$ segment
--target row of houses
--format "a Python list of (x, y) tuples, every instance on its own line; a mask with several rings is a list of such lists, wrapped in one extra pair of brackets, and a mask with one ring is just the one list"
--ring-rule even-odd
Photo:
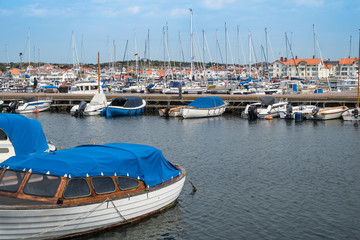
[[(322, 60), (319, 58), (300, 59), (296, 57), (292, 59), (282, 58), (269, 64), (269, 70), (267, 70), (259, 64), (252, 66), (251, 73), (252, 77), (259, 78), (263, 75), (268, 75), (269, 72), (272, 78), (295, 77), (307, 80), (318, 79), (322, 80), (331, 78), (338, 79), (354, 78), (358, 76), (359, 58), (342, 58), (338, 61)], [(160, 68), (144, 69), (137, 72), (130, 67), (128, 70), (124, 69), (106, 69), (102, 70), (102, 79), (107, 78), (124, 79), (132, 77), (126, 74), (138, 75), (141, 79), (156, 79), (160, 77), (169, 78), (177, 78), (179, 79), (188, 78), (192, 75), (197, 80), (213, 78), (220, 78), (224, 79), (228, 76), (239, 76), (243, 78), (250, 76), (248, 66), (242, 66), (229, 65), (227, 69), (223, 66), (216, 68), (213, 66), (207, 69), (199, 68), (190, 73), (190, 69), (186, 68), (179, 69), (175, 68), (165, 70)], [(37, 76), (40, 80), (56, 82), (73, 81), (79, 78), (83, 78), (78, 72), (71, 69), (62, 69), (54, 65), (46, 64), (37, 68), (30, 68), (27, 70), (9, 69), (7, 73), (8, 77), (21, 79), (25, 73), (31, 76)], [(86, 68), (82, 68), (81, 72), (95, 79), (97, 75), (95, 69)], [(0, 76), (5, 75), (0, 72)]]
[(279, 78), (285, 76), (295, 77), (302, 78), (307, 80), (314, 79), (323, 79), (334, 78), (339, 79), (354, 78), (358, 76), (359, 58), (342, 58), (338, 61), (323, 60), (315, 57), (308, 59), (299, 59), (296, 57), (292, 59), (282, 58), (270, 64), (269, 69), (271, 76), (275, 78)]

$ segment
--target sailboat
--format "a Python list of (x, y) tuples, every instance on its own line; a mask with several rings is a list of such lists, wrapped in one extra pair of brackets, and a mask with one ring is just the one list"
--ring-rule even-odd
[(342, 113), (342, 116), (343, 120), (350, 121), (360, 121), (360, 117), (359, 114), (360, 110), (359, 105), (360, 87), (360, 50), (360, 31), (359, 34), (359, 51), (358, 68), (358, 78), (357, 95), (357, 103), (356, 108), (352, 109), (350, 109)]
[(71, 115), (78, 116), (100, 115), (101, 111), (106, 108), (107, 104), (107, 100), (105, 95), (100, 86), (100, 64), (99, 55), (100, 55), (98, 52), (98, 91), (94, 96), (88, 105), (85, 101), (83, 101), (78, 105), (73, 106), (70, 111)]

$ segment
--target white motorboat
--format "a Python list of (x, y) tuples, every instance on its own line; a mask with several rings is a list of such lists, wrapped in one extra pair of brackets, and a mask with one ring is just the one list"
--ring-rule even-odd
[(87, 101), (83, 101), (78, 105), (73, 106), (70, 111), (71, 115), (78, 116), (85, 116), (100, 115), (101, 111), (106, 108), (107, 104), (108, 106), (107, 100), (105, 94), (101, 92), (102, 93), (96, 93), (90, 102), (90, 103), (85, 102)]
[(280, 111), (285, 108), (288, 103), (287, 101), (282, 101), (276, 102), (276, 101), (275, 97), (271, 96), (264, 96), (260, 98), (260, 102), (249, 104), (247, 105), (245, 109), (242, 113), (241, 115), (243, 118), (247, 118), (251, 119), (260, 118), (264, 119), (268, 116), (275, 117), (279, 117), (280, 115)]
[(130, 144), (113, 143), (104, 145), (85, 145), (70, 149), (59, 150), (55, 152), (13, 157), (0, 164), (0, 239), (38, 239), (63, 238), (81, 235), (132, 222), (149, 216), (173, 205), (181, 192), (186, 178), (186, 171), (182, 167), (172, 164), (166, 160), (160, 150), (149, 146)]
[[(71, 85), (70, 91), (69, 89), (68, 93), (73, 94), (94, 94), (99, 92), (99, 84), (96, 82), (79, 82), (72, 86)], [(102, 92), (107, 92), (107, 90), (106, 86), (100, 86)]]
[(211, 96), (209, 97), (200, 97), (196, 99), (191, 103), (186, 106), (181, 108), (180, 110), (180, 114), (184, 119), (189, 118), (215, 117), (218, 116), (222, 115), (225, 111), (227, 103), (223, 101), (220, 97)]
[(359, 117), (360, 108), (353, 108), (355, 109), (350, 109), (346, 111), (343, 112), (342, 115), (343, 120), (348, 121), (360, 121), (360, 115)]
[(316, 108), (316, 106), (314, 105), (307, 105), (291, 106), (289, 103), (288, 105), (280, 110), (280, 116), (278, 116), (282, 119), (295, 119), (295, 115), (299, 115), (301, 119), (303, 119), (306, 112), (309, 112)]
[(20, 101), (16, 100), (12, 101), (9, 105), (6, 110), (6, 112), (11, 113), (15, 113), (24, 114), (38, 112), (49, 110), (52, 102), (52, 100), (48, 99), (39, 99), (35, 97), (23, 97), (23, 100)]
[(349, 107), (345, 106), (338, 106), (336, 107), (320, 108), (316, 108), (312, 111), (307, 112), (305, 113), (305, 117), (306, 119), (321, 120), (328, 120), (337, 119), (341, 117), (343, 112), (347, 111)]

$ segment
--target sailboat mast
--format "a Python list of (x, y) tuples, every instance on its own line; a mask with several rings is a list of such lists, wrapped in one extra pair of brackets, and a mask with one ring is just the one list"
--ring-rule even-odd
[(147, 47), (148, 49), (147, 54), (148, 62), (149, 72), (150, 70), (150, 29), (148, 29), (148, 33), (147, 38), (148, 39), (147, 42)]
[(100, 88), (101, 90), (100, 81), (100, 54), (98, 51), (98, 92), (100, 95)]
[(360, 28), (359, 30), (359, 48), (358, 63), (358, 84), (357, 99), (357, 108), (359, 108), (359, 101), (360, 95), (359, 97), (360, 87), (359, 83), (360, 81)]
[(30, 72), (30, 61), (31, 57), (30, 52), (30, 45), (31, 47), (30, 40), (30, 29), (29, 27), (28, 34), (28, 38), (29, 46), (28, 47), (29, 55), (28, 59), (29, 63), (28, 61), (29, 70)]
[(251, 32), (249, 32), (249, 77), (251, 78), (252, 73), (251, 68)]
[(204, 30), (202, 31), (203, 35), (202, 33), (203, 41), (203, 78), (205, 82), (205, 35)]
[(135, 65), (136, 71), (136, 81), (139, 81), (138, 74), (138, 54), (137, 50), (136, 37), (136, 31), (134, 31), (134, 35), (135, 51), (135, 55), (136, 67)]
[[(316, 72), (316, 89), (318, 89), (318, 68), (317, 62), (316, 47), (316, 39), (315, 30), (315, 26), (313, 23), (313, 30), (314, 46), (314, 56), (315, 60)], [(316, 91), (318, 94), (318, 90)]]
[(227, 82), (226, 80), (226, 86), (228, 83), (228, 70), (227, 61), (228, 63), (227, 58), (227, 30), (226, 21), (225, 24), (225, 68), (226, 78)]
[(191, 45), (190, 47), (191, 51), (190, 49), (191, 55), (191, 60), (190, 77), (190, 81), (192, 81), (193, 75), (193, 35), (192, 22), (193, 14), (192, 9), (188, 9), (190, 10), (190, 31), (191, 41), (190, 45)]
[(350, 71), (351, 57), (351, 51), (352, 39), (352, 35), (350, 35), (349, 51), (349, 67), (347, 68), (348, 70), (348, 77), (350, 77)]

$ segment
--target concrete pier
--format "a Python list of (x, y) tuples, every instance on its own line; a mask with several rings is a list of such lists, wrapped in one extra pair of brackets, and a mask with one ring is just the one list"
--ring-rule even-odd
[[(181, 99), (179, 95), (155, 94), (145, 94), (115, 93), (113, 94), (105, 94), (109, 102), (112, 98), (131, 95), (134, 96), (138, 96), (147, 101), (147, 111), (155, 111), (160, 108), (164, 108), (169, 105), (172, 106), (186, 105), (201, 96), (218, 96), (223, 100), (229, 103), (226, 112), (238, 114), (245, 108), (247, 104), (259, 101), (260, 97), (265, 95), (242, 95), (214, 94), (182, 94)], [(357, 102), (357, 91), (351, 91), (349, 92), (333, 92), (314, 94), (303, 94), (281, 95), (272, 95), (278, 100), (285, 100), (294, 105), (308, 104), (317, 105), (320, 107), (327, 107), (345, 105), (351, 108), (356, 106)], [(6, 106), (13, 100), (20, 100), (25, 96), (32, 96), (37, 97), (40, 99), (51, 99), (53, 102), (51, 106), (51, 110), (58, 111), (69, 111), (72, 106), (78, 104), (82, 101), (86, 101), (89, 102), (93, 96), (92, 94), (80, 94), (58, 93), (22, 93), (2, 92), (0, 95), (0, 99), (4, 101), (4, 106)]]

